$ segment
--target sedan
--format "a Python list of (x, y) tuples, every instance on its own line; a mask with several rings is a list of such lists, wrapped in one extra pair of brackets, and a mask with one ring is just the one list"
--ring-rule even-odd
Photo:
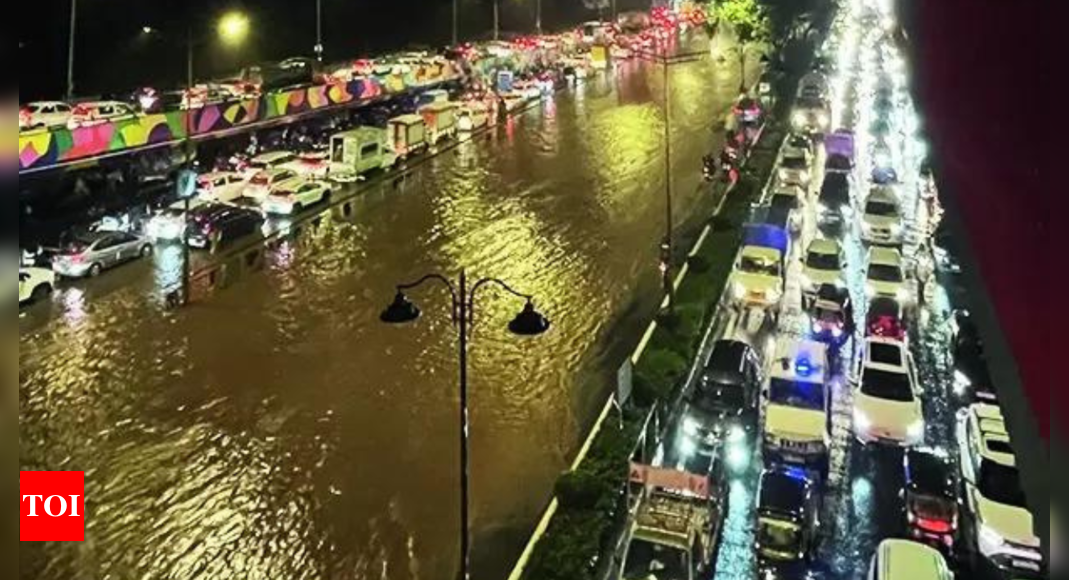
[(327, 200), (332, 192), (329, 183), (299, 177), (288, 180), (277, 185), (262, 203), (262, 208), (265, 213), (277, 215), (290, 215), (298, 213), (305, 208)]
[(143, 257), (149, 256), (152, 252), (152, 245), (148, 239), (124, 232), (94, 232), (81, 235), (53, 259), (53, 271), (62, 276), (76, 278), (97, 276), (105, 269)]

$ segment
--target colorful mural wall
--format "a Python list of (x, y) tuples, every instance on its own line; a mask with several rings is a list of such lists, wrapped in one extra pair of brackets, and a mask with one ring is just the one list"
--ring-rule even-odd
[(165, 144), (186, 138), (188, 115), (192, 115), (191, 122), (194, 136), (200, 136), (338, 105), (352, 104), (454, 79), (455, 71), (451, 65), (418, 67), (408, 74), (356, 79), (349, 82), (320, 85), (265, 95), (257, 98), (211, 105), (191, 111), (174, 111), (157, 114), (149, 114), (76, 129), (59, 128), (19, 133), (19, 170), (40, 169), (138, 148)]

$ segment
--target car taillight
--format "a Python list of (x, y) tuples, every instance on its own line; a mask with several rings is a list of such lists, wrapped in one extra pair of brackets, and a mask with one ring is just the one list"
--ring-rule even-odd
[(69, 261), (74, 264), (80, 264), (84, 262), (85, 258), (83, 254), (73, 254), (68, 256)]
[(24, 108), (20, 110), (19, 116), (20, 120), (20, 124), (29, 124), (32, 119), (32, 112), (28, 108)]
[(918, 517), (914, 519), (914, 524), (919, 528), (926, 531), (934, 533), (948, 533), (954, 530), (951, 522), (941, 520)]

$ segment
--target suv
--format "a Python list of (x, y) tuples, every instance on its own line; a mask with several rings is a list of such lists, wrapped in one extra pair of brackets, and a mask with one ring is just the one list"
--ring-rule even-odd
[(826, 474), (830, 436), (830, 389), (826, 381), (827, 364), (827, 346), (821, 342), (783, 337), (778, 341), (767, 387), (763, 396), (768, 400), (763, 437), (763, 448), (766, 461), (794, 464), (817, 468)]
[(896, 249), (875, 247), (870, 249), (868, 256), (868, 265), (865, 289), (866, 295), (870, 300), (881, 296), (895, 299), (899, 303), (906, 307), (912, 304), (912, 293), (906, 284), (903, 260), (901, 253)]
[(845, 288), (846, 284), (844, 272), (846, 268), (845, 257), (842, 249), (838, 241), (827, 239), (814, 239), (808, 246), (803, 266), (802, 289), (805, 296), (810, 299), (815, 299), (818, 291), (822, 285), (828, 284)]
[(260, 231), (263, 225), (264, 219), (260, 213), (249, 209), (225, 205), (207, 205), (192, 211), (190, 218), (190, 231), (188, 235), (189, 245), (194, 248), (203, 249), (215, 249), (226, 246), (243, 237), (253, 235)]
[(271, 190), (283, 182), (296, 178), (297, 176), (296, 172), (291, 169), (285, 168), (276, 167), (263, 170), (253, 176), (245, 186), (242, 192), (242, 196), (261, 202), (267, 199), (270, 194)]
[(1000, 409), (996, 406), (979, 403), (959, 412), (957, 434), (960, 447), (961, 467), (965, 504), (971, 517), (964, 517), (962, 535), (967, 543), (975, 547), (974, 554), (1002, 572), (1025, 577), (1045, 577), (1046, 567), (1043, 560), (1039, 538), (1034, 533), (1034, 520), (1027, 507), (1025, 494), (1021, 487), (1015, 457)]
[(745, 442), (755, 434), (758, 417), (758, 399), (761, 381), (760, 360), (754, 349), (745, 343), (733, 340), (720, 340), (715, 344), (709, 360), (695, 389), (688, 397), (683, 411), (678, 449), (684, 456), (703, 455), (712, 456), (724, 441), (731, 445), (726, 458), (731, 467), (744, 467), (746, 455), (739, 456), (739, 448), (745, 453), (749, 447)]
[(786, 185), (797, 185), (804, 188), (809, 186), (811, 165), (809, 156), (806, 152), (799, 150), (795, 151), (785, 150), (783, 157), (780, 160), (776, 172), (778, 183)]
[(849, 174), (843, 173), (826, 173), (818, 198), (817, 211), (817, 218), (820, 225), (829, 226), (841, 226), (847, 217), (851, 216), (853, 209), (851, 203), (851, 179)]
[(861, 361), (859, 385), (854, 395), (854, 414), (855, 434), (858, 440), (864, 444), (883, 443), (906, 447), (920, 444), (924, 440), (925, 426), (914, 362), (911, 355), (903, 343), (890, 339), (869, 337), (865, 340)]
[(865, 202), (861, 217), (861, 234), (862, 240), (870, 244), (883, 245), (902, 245), (904, 238), (904, 229), (902, 221), (902, 211), (896, 194), (891, 188), (884, 186), (874, 187)]

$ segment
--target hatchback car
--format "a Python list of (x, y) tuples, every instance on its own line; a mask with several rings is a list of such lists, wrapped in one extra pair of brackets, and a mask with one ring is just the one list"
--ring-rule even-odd
[(75, 278), (97, 276), (105, 269), (142, 257), (150, 256), (153, 248), (149, 239), (124, 232), (93, 232), (80, 235), (57, 254), (52, 260), (53, 270), (61, 276)]
[(223, 205), (211, 205), (195, 210), (190, 217), (189, 245), (194, 248), (215, 250), (232, 244), (237, 240), (260, 233), (265, 219), (259, 212), (245, 208)]
[(954, 474), (955, 468), (946, 453), (929, 448), (915, 448), (907, 451), (904, 457), (905, 482), (903, 492), (907, 524), (910, 537), (919, 542), (930, 545), (949, 555), (953, 548), (959, 523), (957, 491), (958, 484)]
[(915, 446), (923, 442), (925, 434), (925, 424), (915, 366), (912, 356), (903, 343), (887, 339), (867, 338), (864, 343), (861, 361), (860, 378), (854, 396), (854, 424), (856, 438), (863, 444), (882, 443), (903, 447)]

